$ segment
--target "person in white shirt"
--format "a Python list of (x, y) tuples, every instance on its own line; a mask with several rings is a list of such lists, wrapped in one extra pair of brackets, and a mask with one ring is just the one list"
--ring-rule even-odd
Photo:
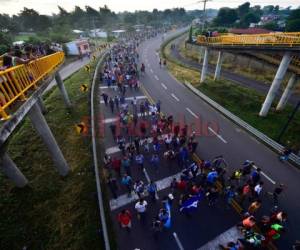
[(256, 197), (259, 197), (261, 192), (262, 192), (263, 186), (264, 183), (262, 181), (258, 183), (254, 188), (254, 192)]
[(135, 204), (135, 208), (137, 212), (138, 219), (144, 219), (148, 203), (142, 198)]

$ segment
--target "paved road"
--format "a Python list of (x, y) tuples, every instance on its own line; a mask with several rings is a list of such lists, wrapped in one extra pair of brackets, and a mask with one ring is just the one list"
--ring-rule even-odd
[[(187, 123), (194, 123), (197, 116), (201, 119), (204, 130), (208, 127), (204, 124), (207, 122), (211, 123), (212, 131), (218, 136), (201, 136), (199, 139), (198, 155), (205, 159), (212, 159), (214, 156), (222, 154), (227, 160), (232, 170), (237, 168), (247, 159), (252, 160), (263, 170), (264, 174), (265, 190), (272, 191), (276, 183), (284, 183), (287, 187), (284, 194), (280, 198), (280, 206), (288, 213), (289, 217), (286, 236), (285, 234), (279, 243), (280, 249), (290, 249), (292, 243), (299, 237), (300, 227), (300, 214), (299, 216), (300, 202), (294, 202), (299, 201), (300, 197), (299, 181), (300, 177), (300, 171), (289, 164), (278, 162), (278, 157), (275, 153), (235, 125), (209, 106), (172, 77), (166, 70), (159, 67), (156, 51), (159, 49), (162, 39), (159, 37), (143, 44), (140, 49), (142, 55), (141, 60), (146, 63), (146, 68), (147, 74), (142, 80), (145, 88), (150, 95), (155, 101), (162, 100), (162, 111), (168, 114), (176, 114), (176, 118), (184, 116)], [(271, 201), (264, 196), (264, 211), (270, 210), (271, 205)]]
[[(232, 73), (232, 72), (223, 68), (221, 70), (221, 77), (240, 85), (246, 87), (253, 89), (263, 94), (267, 94), (269, 90), (269, 85), (265, 84), (264, 82), (258, 81), (236, 73)], [(185, 36), (181, 36), (172, 42), (176, 45), (175, 49), (171, 50), (171, 56), (187, 65), (196, 69), (200, 70), (202, 69), (202, 65), (194, 61), (193, 60), (182, 56), (179, 51), (179, 46), (184, 39), (186, 38)], [(294, 105), (298, 103), (300, 96), (296, 94), (292, 94), (288, 102)], [(210, 74), (214, 74), (215, 68), (215, 66), (209, 64), (208, 71)], [(277, 97), (280, 98), (282, 94), (282, 90), (278, 90)]]

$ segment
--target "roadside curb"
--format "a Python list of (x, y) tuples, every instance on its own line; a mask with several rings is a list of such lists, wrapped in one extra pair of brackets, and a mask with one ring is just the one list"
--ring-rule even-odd
[[(284, 146), (283, 146), (267, 136), (263, 133), (253, 127), (226, 109), (210, 98), (197, 89), (188, 82), (187, 81), (183, 84), (189, 89), (212, 107), (218, 111), (223, 115), (238, 125), (243, 128), (248, 132), (253, 135), (261, 141), (268, 146), (274, 151), (278, 153), (282, 153), (284, 149)], [(289, 156), (289, 161), (295, 165), (299, 167), (300, 165), (300, 157), (293, 153)]]

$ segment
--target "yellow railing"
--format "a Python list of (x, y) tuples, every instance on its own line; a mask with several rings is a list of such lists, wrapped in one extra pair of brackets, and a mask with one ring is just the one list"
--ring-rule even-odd
[(59, 52), (34, 60), (27, 64), (23, 64), (15, 67), (12, 67), (4, 71), (0, 71), (0, 115), (2, 119), (7, 119), (10, 117), (6, 110), (13, 106), (18, 100), (25, 101), (30, 95), (31, 90), (36, 89), (38, 85), (40, 80), (44, 78), (56, 68), (64, 61), (64, 52)]
[(197, 36), (197, 44), (210, 45), (240, 45), (263, 46), (267, 45), (270, 46), (289, 46), (291, 47), (296, 46), (300, 46), (300, 32), (291, 32), (287, 33), (271, 33), (267, 34), (247, 35), (225, 35), (214, 37)]

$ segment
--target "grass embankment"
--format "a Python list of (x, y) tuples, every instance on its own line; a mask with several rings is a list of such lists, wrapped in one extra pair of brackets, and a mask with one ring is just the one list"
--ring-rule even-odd
[[(0, 220), (0, 249), (22, 249), (25, 245), (29, 249), (97, 249), (102, 245), (99, 234), (99, 220), (96, 195), (95, 179), (92, 167), (92, 160), (90, 148), (90, 138), (84, 138), (76, 134), (74, 127), (83, 117), (89, 116), (89, 92), (83, 93), (79, 90), (81, 83), (88, 83), (92, 76), (82, 69), (64, 82), (74, 107), (71, 113), (67, 111), (57, 87), (49, 93), (45, 102), (48, 112), (45, 117), (71, 169), (69, 175), (64, 178), (60, 177), (54, 166), (49, 154), (40, 138), (36, 133), (29, 120), (27, 118), (16, 133), (11, 137), (8, 147), (8, 153), (30, 182), (26, 188), (21, 189), (17, 188), (0, 172), (1, 191), (0, 204), (1, 215)], [(96, 64), (92, 63), (92, 73)]]
[[(276, 140), (282, 128), (288, 119), (289, 114), (291, 113), (293, 109), (289, 104), (283, 112), (276, 112), (275, 109), (277, 102), (275, 102), (267, 117), (263, 118), (258, 116), (262, 104), (265, 98), (265, 96), (252, 89), (240, 86), (225, 80), (214, 81), (209, 77), (204, 83), (200, 84), (200, 72), (182, 66), (177, 64), (173, 60), (168, 62), (168, 69), (179, 81), (183, 82), (187, 81), (193, 84), (201, 91), (227, 109), (239, 117), (271, 138)], [(282, 143), (286, 145), (291, 145), (297, 152), (300, 148), (300, 114), (298, 113), (293, 121), (290, 125), (285, 135), (282, 139)], [(169, 46), (166, 46), (164, 54), (169, 55)]]

